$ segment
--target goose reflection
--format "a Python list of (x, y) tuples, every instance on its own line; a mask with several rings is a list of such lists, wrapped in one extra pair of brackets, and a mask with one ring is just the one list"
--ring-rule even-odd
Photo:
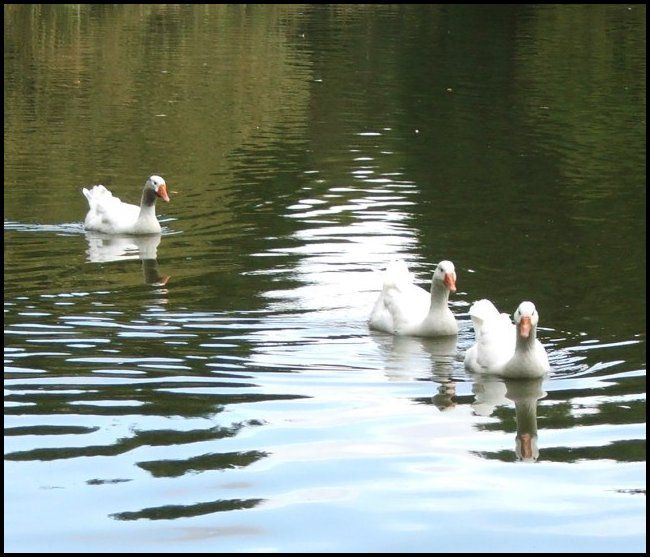
[(371, 336), (380, 347), (385, 356), (384, 365), (384, 370), (389, 380), (395, 381), (404, 380), (429, 379), (433, 374), (433, 380), (439, 384), (438, 393), (432, 397), (432, 403), (441, 410), (453, 408), (456, 404), (455, 400), (456, 388), (452, 377), (453, 367), (457, 351), (457, 336), (452, 336), (429, 338), (388, 335), (371, 333)]
[(529, 380), (506, 380), (507, 391), (505, 396), (515, 403), (516, 420), (517, 424), (516, 445), (516, 455), (519, 460), (528, 461), (536, 461), (539, 456), (539, 450), (537, 444), (537, 401), (547, 395), (542, 388), (543, 377)]
[(539, 458), (537, 420), (537, 401), (546, 396), (546, 392), (542, 390), (543, 377), (530, 379), (506, 379), (493, 376), (478, 375), (475, 379), (473, 389), (475, 400), (472, 406), (476, 414), (483, 416), (490, 416), (498, 406), (509, 405), (510, 401), (514, 402), (516, 422), (515, 453), (518, 460), (529, 462), (535, 462)]
[(171, 276), (161, 274), (158, 268), (157, 255), (157, 249), (161, 239), (161, 234), (153, 234), (136, 236), (120, 235), (109, 235), (88, 231), (86, 237), (88, 244), (87, 254), (89, 262), (99, 263), (137, 259), (141, 259), (144, 279), (144, 283), (159, 286), (165, 286), (169, 280)]

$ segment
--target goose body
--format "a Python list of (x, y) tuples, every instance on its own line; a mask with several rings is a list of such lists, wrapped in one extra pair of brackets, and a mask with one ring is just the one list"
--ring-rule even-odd
[(536, 336), (536, 330), (539, 317), (533, 302), (523, 301), (514, 313), (514, 325), (507, 314), (498, 312), (497, 308), (488, 300), (483, 299), (476, 302), (472, 305), (469, 312), (474, 326), (476, 341), (465, 354), (464, 365), (469, 371), (480, 373), (490, 373), (506, 377), (530, 378), (543, 376), (550, 368), (546, 351)]
[(161, 232), (161, 228), (155, 213), (155, 203), (158, 196), (167, 202), (169, 201), (165, 180), (159, 176), (152, 175), (147, 180), (143, 189), (140, 206), (123, 202), (102, 185), (97, 185), (89, 189), (82, 187), (82, 192), (88, 201), (89, 209), (84, 222), (84, 229), (110, 234), (152, 234)]
[(458, 328), (456, 320), (448, 305), (449, 292), (456, 292), (456, 275), (454, 265), (449, 261), (440, 261), (433, 274), (430, 293), (413, 283), (413, 277), (405, 263), (401, 260), (392, 262), (385, 271), (382, 290), (374, 306), (369, 319), (369, 326), (373, 329), (396, 335), (404, 335), (429, 337), (453, 335), (457, 334)]

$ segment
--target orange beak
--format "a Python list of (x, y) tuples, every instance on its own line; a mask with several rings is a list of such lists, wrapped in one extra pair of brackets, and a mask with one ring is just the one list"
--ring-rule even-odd
[(443, 282), (452, 293), (456, 292), (456, 278), (455, 273), (446, 273)]
[(526, 316), (522, 317), (520, 321), (519, 328), (520, 336), (524, 338), (528, 338), (531, 328), (531, 324), (530, 317)]
[(158, 189), (156, 193), (156, 195), (164, 200), (165, 201), (169, 203), (170, 199), (167, 192), (166, 186), (167, 185), (163, 183)]

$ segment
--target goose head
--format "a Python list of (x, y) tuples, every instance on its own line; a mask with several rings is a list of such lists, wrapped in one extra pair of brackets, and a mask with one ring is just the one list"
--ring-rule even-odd
[(147, 180), (145, 184), (145, 190), (149, 190), (153, 192), (156, 196), (162, 199), (166, 202), (170, 201), (167, 191), (166, 181), (161, 177), (157, 175), (151, 175)]
[(523, 301), (514, 313), (514, 319), (517, 329), (517, 333), (520, 338), (529, 338), (531, 331), (535, 332), (539, 318), (539, 316), (533, 303), (529, 301)]
[(456, 292), (456, 276), (454, 264), (450, 261), (444, 260), (439, 262), (433, 274), (432, 280), (435, 284), (436, 281), (442, 282), (447, 289), (453, 293)]

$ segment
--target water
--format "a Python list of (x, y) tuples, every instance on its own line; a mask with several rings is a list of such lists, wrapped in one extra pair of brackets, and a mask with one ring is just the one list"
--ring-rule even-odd
[[(645, 6), (254, 6), (5, 6), (5, 181), (4, 249), (5, 349), (5, 549), (9, 551), (215, 552), (480, 551), (645, 551)], [(461, 328), (457, 339), (396, 338), (367, 330), (366, 321), (381, 282), (377, 272), (393, 257), (403, 257), (426, 288), (436, 261), (449, 258), (456, 264), (458, 292), (449, 301)], [(552, 373), (541, 381), (502, 381), (469, 376), (461, 361), (474, 338), (467, 313), (471, 301), (485, 297), (510, 314), (523, 299), (534, 300), (541, 316), (538, 336), (548, 350)], [(82, 231), (86, 202), (79, 188), (101, 182), (125, 201), (136, 202), (148, 174), (165, 176), (172, 202), (157, 205), (163, 235), (144, 238), (108, 237)]]

